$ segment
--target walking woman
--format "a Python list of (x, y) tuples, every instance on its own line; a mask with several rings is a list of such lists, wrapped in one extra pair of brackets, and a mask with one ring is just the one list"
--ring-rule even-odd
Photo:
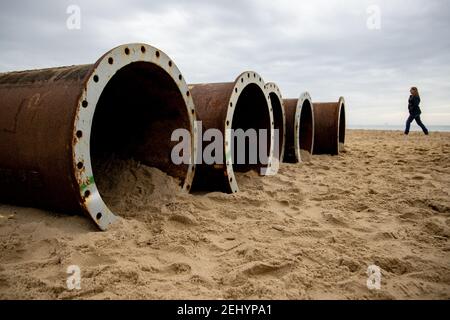
[(408, 103), (409, 114), (410, 114), (407, 120), (406, 124), (405, 135), (409, 135), (410, 127), (411, 123), (415, 120), (417, 124), (421, 127), (426, 136), (427, 135), (429, 134), (428, 130), (422, 122), (420, 117), (421, 113), (421, 110), (419, 106), (420, 102), (420, 98), (418, 90), (416, 87), (412, 87), (410, 90), (411, 95), (410, 95)]

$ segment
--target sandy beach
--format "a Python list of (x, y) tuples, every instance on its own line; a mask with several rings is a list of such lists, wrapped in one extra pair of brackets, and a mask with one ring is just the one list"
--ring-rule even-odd
[[(312, 156), (311, 162), (296, 164), (282, 164), (278, 176), (262, 177), (252, 172), (239, 174), (240, 193), (232, 195), (217, 193), (182, 194), (174, 180), (158, 170), (134, 164), (118, 176), (122, 184), (105, 197), (122, 218), (107, 232), (99, 232), (88, 218), (41, 210), (0, 204), (0, 299), (366, 299), (450, 299), (450, 133), (431, 133), (430, 137), (414, 131), (406, 138), (400, 131), (376, 131), (348, 130), (345, 151), (338, 156)], [(366, 285), (368, 265), (377, 265), (382, 269), (381, 290), (369, 290)], [(66, 284), (68, 265), (79, 265), (81, 272), (81, 290), (68, 290)], [(118, 186), (117, 181), (102, 181), (105, 185)]]

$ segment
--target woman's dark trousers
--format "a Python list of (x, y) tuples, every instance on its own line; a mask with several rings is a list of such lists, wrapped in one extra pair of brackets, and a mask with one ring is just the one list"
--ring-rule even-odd
[(415, 120), (416, 122), (422, 129), (425, 134), (428, 135), (428, 130), (422, 122), (420, 117), (420, 113), (419, 115), (410, 115), (407, 120), (406, 125), (405, 134), (409, 134), (410, 128), (411, 123)]

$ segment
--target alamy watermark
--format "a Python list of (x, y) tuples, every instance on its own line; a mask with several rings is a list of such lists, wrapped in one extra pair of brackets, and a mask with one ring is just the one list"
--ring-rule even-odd
[(69, 274), (68, 279), (67, 277), (66, 283), (68, 290), (80, 290), (81, 288), (81, 270), (79, 266), (77, 265), (71, 265), (67, 267), (66, 273)]
[(381, 288), (381, 279), (382, 277), (381, 272), (381, 268), (378, 266), (374, 265), (370, 265), (367, 270), (367, 275), (368, 277), (366, 283), (368, 289), (371, 290), (380, 290)]
[(381, 8), (377, 5), (371, 5), (367, 7), (366, 12), (369, 15), (366, 22), (367, 28), (370, 30), (380, 30), (381, 28)]
[(72, 30), (80, 30), (81, 28), (81, 8), (77, 5), (69, 5), (66, 10), (66, 13), (69, 15), (66, 21), (66, 25), (67, 29)]
[[(197, 145), (196, 164), (218, 165), (229, 164), (252, 165), (259, 165), (266, 166), (261, 169), (261, 175), (272, 175), (277, 173), (279, 166), (279, 160), (277, 156), (279, 153), (279, 129), (274, 129), (273, 136), (273, 140), (268, 129), (260, 129), (258, 130), (251, 128), (247, 130), (239, 129), (225, 129), (225, 135), (218, 129), (212, 128), (197, 136)], [(180, 128), (173, 131), (171, 137), (171, 141), (178, 142), (173, 148), (171, 154), (171, 159), (173, 163), (177, 165), (186, 164), (191, 164), (191, 143), (192, 139), (191, 134), (187, 129)], [(202, 133), (202, 122), (196, 120), (197, 132)], [(231, 151), (224, 155), (225, 148), (224, 147), (227, 143), (231, 143), (230, 148), (226, 148)], [(273, 141), (273, 147), (272, 154), (270, 148)], [(229, 137), (228, 141), (225, 137)]]

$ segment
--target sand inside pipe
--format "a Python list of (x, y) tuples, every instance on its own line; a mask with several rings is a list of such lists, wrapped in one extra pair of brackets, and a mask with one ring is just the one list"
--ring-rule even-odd
[(94, 168), (95, 181), (102, 197), (105, 202), (113, 212), (123, 217), (132, 216), (137, 212), (147, 209), (158, 200), (168, 199), (180, 193), (181, 193), (180, 180), (170, 176), (156, 168), (147, 166), (133, 159), (123, 160), (112, 157), (106, 160), (97, 161)]
[(303, 149), (300, 149), (300, 153), (301, 161), (304, 162), (310, 162), (311, 160), (311, 153)]

